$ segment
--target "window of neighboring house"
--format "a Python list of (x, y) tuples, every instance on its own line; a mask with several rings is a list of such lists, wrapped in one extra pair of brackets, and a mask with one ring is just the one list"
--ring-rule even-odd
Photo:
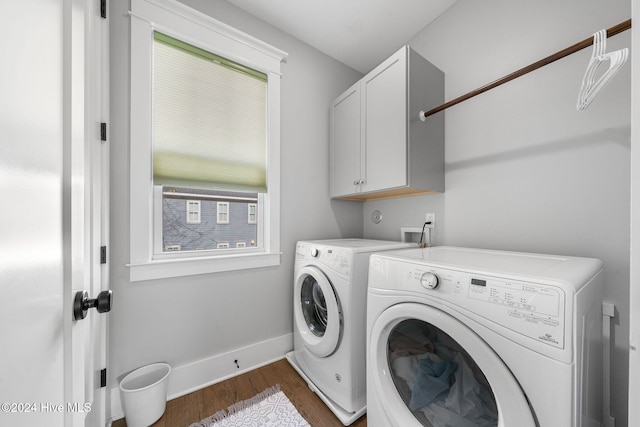
[(246, 248), (246, 242), (236, 242), (236, 248)]
[(228, 224), (229, 222), (229, 203), (227, 202), (217, 202), (217, 223), (220, 224)]
[[(132, 281), (276, 265), (280, 263), (279, 242), (279, 202), (279, 176), (280, 62), (286, 58), (285, 53), (198, 12), (181, 3), (162, 0), (132, 0), (131, 39), (131, 245), (130, 277)], [(218, 256), (217, 249), (228, 249), (230, 244), (216, 235), (215, 224), (228, 224), (231, 229), (235, 226), (230, 218), (241, 214), (236, 208), (249, 213), (249, 223), (254, 225), (255, 234), (245, 237), (252, 242), (251, 247), (239, 246)], [(186, 235), (201, 236), (200, 240), (186, 239)]]
[(248, 204), (248, 224), (256, 224), (257, 222), (257, 205), (255, 204)]
[(186, 200), (186, 224), (200, 224), (201, 220), (200, 201), (198, 200)]

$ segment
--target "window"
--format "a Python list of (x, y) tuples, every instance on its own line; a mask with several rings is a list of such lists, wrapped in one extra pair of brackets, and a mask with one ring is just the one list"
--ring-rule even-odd
[(248, 224), (256, 224), (257, 222), (257, 205), (255, 204), (248, 204)]
[(229, 203), (227, 202), (217, 202), (217, 223), (220, 224), (229, 224)]
[[(165, 0), (132, 0), (131, 40), (131, 246), (130, 277), (132, 281), (276, 265), (280, 263), (279, 242), (279, 202), (279, 175), (280, 63), (287, 57), (285, 53), (198, 12), (181, 3)], [(252, 244), (232, 244), (238, 237), (218, 235), (213, 225), (221, 225)]]
[[(219, 246), (218, 242), (243, 241), (256, 241), (258, 234), (258, 224), (247, 224), (245, 217), (248, 204), (255, 204), (259, 197), (258, 193), (232, 192), (213, 190), (205, 190), (174, 187), (160, 187), (162, 195), (155, 196), (161, 200), (162, 229), (155, 234), (161, 234), (162, 238), (163, 253), (181, 251), (185, 253), (191, 251), (209, 251), (217, 249), (226, 249)], [(192, 212), (197, 209), (200, 214), (197, 221), (189, 222), (189, 218), (195, 219), (195, 215), (188, 212), (191, 207)], [(220, 218), (225, 222), (222, 226), (218, 226)], [(247, 248), (236, 244), (235, 248)]]
[(186, 200), (186, 224), (201, 224), (200, 207), (200, 201), (196, 200)]
[(246, 242), (236, 242), (236, 248), (246, 248)]

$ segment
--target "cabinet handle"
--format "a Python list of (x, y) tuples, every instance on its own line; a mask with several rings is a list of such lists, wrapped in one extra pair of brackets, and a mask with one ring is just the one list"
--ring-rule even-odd
[(355, 185), (359, 185), (360, 183), (360, 181), (358, 180), (354, 180), (353, 183)]

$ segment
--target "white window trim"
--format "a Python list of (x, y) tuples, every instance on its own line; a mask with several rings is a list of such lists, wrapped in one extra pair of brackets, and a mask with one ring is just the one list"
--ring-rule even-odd
[[(200, 224), (201, 222), (201, 202), (198, 200), (187, 200), (185, 201), (186, 205), (186, 223), (189, 224)], [(193, 220), (191, 220), (190, 215), (192, 213), (197, 213), (197, 219)], [(190, 208), (190, 206), (197, 206), (197, 210), (193, 211)]]
[[(217, 224), (229, 224), (230, 222), (230, 206), (229, 202), (217, 202), (216, 205), (216, 218)], [(222, 205), (226, 207), (226, 211), (224, 212), (226, 215), (226, 220), (222, 219), (221, 218), (221, 209)]]
[[(174, 0), (131, 0), (131, 54), (130, 215), (130, 280), (135, 281), (184, 276), (252, 268), (275, 266), (280, 264), (280, 142), (280, 64), (288, 57), (286, 53)], [(265, 73), (268, 77), (268, 163), (267, 173), (268, 193), (262, 204), (261, 220), (265, 226), (260, 231), (264, 247), (254, 252), (231, 253), (223, 255), (199, 256), (165, 259), (154, 259), (153, 253), (153, 201), (151, 143), (152, 55), (153, 31), (158, 31), (220, 55)]]

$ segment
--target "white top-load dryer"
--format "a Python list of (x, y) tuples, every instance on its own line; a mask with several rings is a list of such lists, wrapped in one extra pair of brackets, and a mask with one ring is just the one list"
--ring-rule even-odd
[(294, 270), (293, 310), (294, 314), (294, 351), (287, 355), (288, 360), (344, 425), (349, 425), (366, 411), (366, 392), (365, 345), (367, 282), (369, 259), (372, 253), (416, 246), (412, 243), (359, 239), (337, 239), (331, 240), (301, 241), (297, 243)]
[(422, 425), (440, 427), (492, 426), (545, 427), (584, 427), (599, 426), (602, 419), (602, 297), (603, 277), (601, 261), (594, 259), (448, 247), (434, 247), (425, 249), (412, 249), (373, 255), (370, 260), (367, 317), (367, 422), (370, 427), (389, 426), (406, 427)]

